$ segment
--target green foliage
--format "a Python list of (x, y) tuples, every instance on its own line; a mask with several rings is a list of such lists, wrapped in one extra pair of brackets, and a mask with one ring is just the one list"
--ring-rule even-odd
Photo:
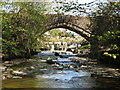
[(50, 35), (56, 37), (54, 36), (65, 37), (69, 37), (74, 38), (74, 34), (70, 33), (72, 32), (68, 32), (65, 30), (61, 31), (60, 29), (54, 29), (50, 31), (49, 32)]
[[(3, 15), (2, 24), (2, 31), (3, 51), (2, 49), (3, 54), (7, 54), (7, 55), (12, 57), (19, 56), (29, 57), (31, 53), (32, 50), (37, 47), (38, 40), (36, 39), (39, 38), (41, 33), (46, 29), (44, 21), (48, 18), (44, 15), (43, 15), (46, 11), (44, 7), (45, 7), (43, 3), (35, 2), (15, 2), (13, 3), (3, 3), (4, 8), (5, 6), (5, 10), (3, 10), (2, 17)], [(10, 7), (7, 7), (8, 6)]]
[[(55, 11), (58, 12), (60, 14), (61, 13), (61, 14), (64, 14), (66, 12), (71, 14), (71, 12), (74, 13), (74, 15), (81, 15), (81, 16), (86, 15), (86, 14), (89, 15), (90, 13), (89, 13), (89, 10), (91, 11), (91, 7), (96, 4), (94, 3), (95, 1), (91, 2), (91, 3), (80, 4), (77, 0), (73, 1), (66, 2), (66, 1), (59, 1), (59, 0), (56, 0), (56, 2), (57, 4), (61, 4), (59, 6), (57, 6), (57, 8), (55, 8)], [(90, 9), (88, 10), (88, 9)], [(59, 7), (60, 6), (60, 7)]]
[(96, 12), (92, 12), (92, 15), (95, 16), (107, 16), (108, 17), (109, 16), (113, 18), (116, 18), (111, 16), (119, 16), (120, 12), (119, 14), (120, 7), (119, 3), (120, 5), (120, 1), (116, 2), (118, 1), (115, 2), (110, 2), (104, 3), (100, 3), (96, 6), (98, 6), (98, 10), (97, 8)]
[(85, 44), (87, 45), (82, 45), (82, 46), (77, 49), (79, 49), (84, 51), (85, 50), (90, 50), (90, 44)]
[(78, 49), (82, 50), (80, 51), (90, 50), (91, 45), (90, 44), (89, 42), (85, 40), (84, 42), (84, 40), (78, 43), (82, 44), (81, 45)]
[[(94, 17), (92, 20), (93, 28), (92, 28), (95, 35), (92, 37), (95, 38), (99, 41), (98, 44), (98, 45), (101, 50), (103, 49), (103, 51), (107, 51), (103, 54), (111, 57), (113, 57), (115, 59), (119, 59), (116, 57), (120, 56), (120, 52), (119, 54), (120, 48), (120, 43), (119, 45), (120, 39), (120, 27), (119, 25), (120, 21), (120, 17), (119, 19), (120, 15), (119, 11), (120, 9), (120, 2), (107, 2), (109, 3), (99, 4), (98, 10), (94, 12), (92, 12), (92, 14)], [(104, 26), (101, 25), (105, 24), (104, 25)], [(112, 53), (109, 53), (110, 52)]]
[(118, 55), (119, 57), (119, 54), (109, 54), (108, 52), (104, 52), (104, 55), (112, 57), (113, 57), (115, 60)]
[[(94, 52), (99, 53), (101, 51), (105, 51), (104, 55), (107, 55), (114, 58), (114, 59), (118, 59), (119, 58), (116, 58), (120, 56), (120, 25), (120, 1), (112, 2), (107, 1), (106, 3), (102, 2), (97, 2), (95, 1), (90, 3), (80, 4), (77, 2), (72, 1), (70, 2), (63, 2), (59, 3), (62, 4), (61, 7), (58, 7), (58, 10), (65, 12), (72, 12), (76, 15), (80, 15), (82, 16), (84, 15), (89, 16), (89, 17), (91, 21), (91, 25), (89, 26), (90, 30), (92, 33), (90, 40), (92, 54)], [(94, 53), (93, 55), (95, 55)]]

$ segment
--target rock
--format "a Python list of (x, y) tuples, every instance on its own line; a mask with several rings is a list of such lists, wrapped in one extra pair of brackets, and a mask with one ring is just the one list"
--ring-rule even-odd
[(51, 65), (54, 67), (59, 67), (61, 65), (55, 64)]
[(88, 60), (86, 58), (78, 57), (70, 57), (69, 59), (74, 62), (82, 64), (86, 64), (84, 65), (88, 64)]
[(22, 62), (15, 62), (15, 64), (20, 64)]
[(116, 71), (120, 72), (120, 69), (116, 69)]
[(73, 69), (75, 67), (70, 65), (69, 68), (69, 69)]
[(36, 68), (32, 66), (29, 68), (34, 69)]
[(55, 56), (59, 56), (59, 53), (55, 52)]
[(9, 67), (14, 65), (12, 64), (6, 64), (5, 66)]
[(57, 71), (57, 74), (62, 74), (64, 72), (62, 71)]
[(36, 61), (33, 59), (29, 59), (29, 61)]
[(76, 70), (76, 72), (84, 72), (81, 70)]
[(19, 79), (23, 77), (18, 76), (14, 76), (11, 78), (15, 78), (13, 79), (18, 78), (19, 78)]
[(78, 66), (76, 65), (74, 65), (74, 68), (78, 68)]
[(9, 72), (5, 72), (1, 75), (7, 77), (8, 73)]
[(91, 77), (95, 77), (96, 75), (97, 74), (93, 73), (92, 72)]
[(114, 76), (106, 72), (102, 72), (98, 71), (100, 72), (95, 72), (91, 74), (91, 77), (104, 77), (104, 78), (108, 77), (112, 77)]
[(93, 67), (91, 66), (86, 66), (90, 69)]
[(96, 65), (98, 63), (96, 62), (88, 62), (89, 65)]
[(7, 67), (3, 66), (0, 66), (0, 70), (3, 71), (5, 71)]
[(55, 64), (55, 62), (53, 62), (51, 57), (48, 57), (46, 61), (46, 63), (53, 64)]
[(58, 81), (60, 79), (55, 79), (55, 81)]
[(5, 61), (4, 64), (9, 64), (11, 62), (9, 61)]
[(10, 75), (8, 75), (7, 78), (12, 78), (12, 76)]
[(38, 66), (38, 69), (42, 69), (46, 67), (44, 66)]
[(5, 79), (7, 78), (4, 76), (2, 76), (3, 81)]
[(87, 68), (87, 66), (83, 65), (81, 65), (81, 68)]
[(28, 74), (21, 71), (13, 71), (12, 74), (15, 75), (22, 75), (23, 76)]
[(63, 70), (63, 66), (60, 66), (56, 69), (60, 70)]
[(56, 63), (51, 60), (46, 60), (46, 63), (53, 64), (54, 64)]
[(4, 79), (13, 77), (12, 76), (10, 73), (6, 72), (4, 72), (2, 75), (3, 80)]
[(68, 68), (69, 66), (68, 65), (64, 65), (63, 68)]
[(110, 78), (117, 77), (112, 75), (111, 75), (102, 76), (105, 78)]
[(39, 62), (46, 62), (46, 60), (44, 60), (40, 59)]
[(7, 68), (7, 71), (12, 71), (14, 69), (10, 68)]
[(39, 69), (42, 71), (47, 71), (47, 69)]

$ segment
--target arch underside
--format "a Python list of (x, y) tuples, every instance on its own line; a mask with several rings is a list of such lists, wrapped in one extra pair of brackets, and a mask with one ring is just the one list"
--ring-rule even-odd
[(89, 33), (85, 31), (84, 30), (84, 29), (76, 27), (73, 27), (69, 25), (65, 25), (61, 24), (63, 25), (57, 24), (59, 25), (53, 25), (49, 26), (47, 31), (44, 32), (44, 33), (50, 30), (57, 28), (64, 28), (74, 32), (80, 35), (84, 38), (89, 41), (90, 33)]

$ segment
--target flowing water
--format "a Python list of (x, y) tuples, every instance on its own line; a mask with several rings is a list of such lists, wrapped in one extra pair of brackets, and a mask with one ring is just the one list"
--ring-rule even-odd
[[(3, 80), (3, 88), (92, 88), (90, 89), (99, 88), (120, 88), (120, 84), (119, 80), (115, 79), (103, 78), (99, 79), (97, 78), (93, 78), (90, 76), (90, 72), (76, 72), (74, 68), (68, 68), (68, 65), (72, 67), (73, 66), (77, 65), (77, 64), (72, 62), (67, 58), (60, 58), (56, 60), (59, 64), (48, 64), (44, 62), (37, 62), (32, 63), (32, 62), (26, 64), (28, 64), (26, 67), (25, 63), (22, 63), (23, 66), (21, 68), (29, 67), (29, 64), (32, 65), (36, 66), (39, 65), (38, 67), (42, 67), (43, 65), (43, 68), (36, 68), (30, 75), (19, 79), (17, 78), (11, 79), (13, 78)], [(18, 66), (20, 69), (19, 65), (11, 68), (16, 68), (17, 70)]]

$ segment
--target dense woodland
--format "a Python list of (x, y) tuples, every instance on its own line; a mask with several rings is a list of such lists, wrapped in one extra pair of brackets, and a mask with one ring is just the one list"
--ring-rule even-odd
[[(39, 46), (40, 40), (37, 39), (42, 37), (41, 33), (46, 29), (45, 23), (44, 21), (49, 18), (45, 15), (45, 14), (47, 10), (45, 8), (47, 4), (43, 3), (33, 2), (26, 2), (20, 3), (1, 3), (1, 7), (5, 10), (1, 11), (2, 15), (2, 47), (3, 59), (6, 58), (26, 57), (26, 58), (31, 56), (34, 50), (39, 48)], [(86, 4), (80, 4), (77, 2), (59, 2), (55, 2), (58, 3), (62, 5), (62, 7), (56, 7), (55, 10), (59, 14), (63, 14), (67, 12), (72, 12), (79, 16), (86, 15), (90, 18), (91, 22), (91, 25), (87, 27), (91, 30), (92, 34), (90, 39), (91, 49), (90, 58), (95, 58), (104, 62), (111, 62), (120, 65), (120, 1), (116, 2), (108, 2), (104, 3), (100, 2), (93, 2)]]

